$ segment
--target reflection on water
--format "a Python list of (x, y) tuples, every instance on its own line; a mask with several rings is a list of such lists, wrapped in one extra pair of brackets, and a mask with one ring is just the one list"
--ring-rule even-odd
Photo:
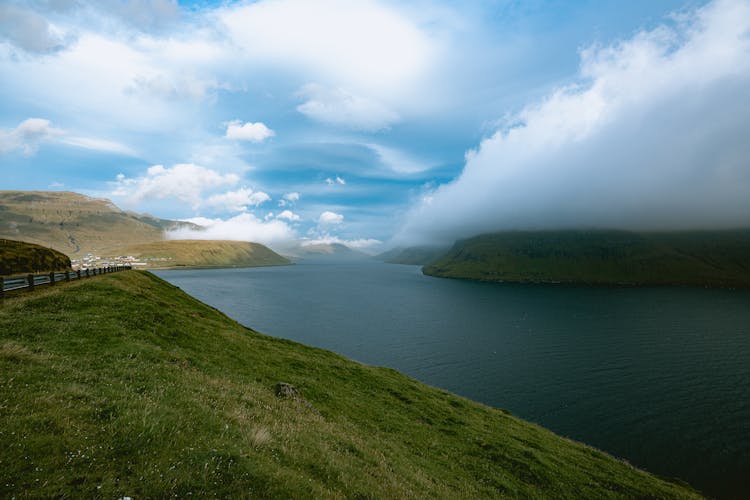
[(506, 410), (569, 437), (591, 444), (663, 476), (681, 478), (710, 495), (736, 497), (750, 492), (750, 292), (743, 291), (661, 288), (620, 288), (491, 284), (423, 277), (418, 267), (368, 263), (302, 264), (286, 267), (227, 270), (162, 271), (157, 274), (257, 331), (332, 350), (365, 363), (392, 367), (427, 383)]

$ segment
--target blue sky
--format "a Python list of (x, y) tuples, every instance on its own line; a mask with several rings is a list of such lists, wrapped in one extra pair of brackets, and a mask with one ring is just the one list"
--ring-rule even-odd
[[(556, 1), (552, 0), (452, 2), (428, 1), (261, 0), (256, 2), (73, 0), (4, 1), (0, 7), (0, 189), (68, 190), (110, 198), (121, 207), (168, 218), (193, 219), (211, 227), (205, 237), (248, 239), (280, 247), (298, 241), (339, 241), (373, 251), (395, 244), (444, 242), (476, 232), (508, 228), (560, 226), (661, 227), (733, 226), (747, 224), (750, 183), (747, 164), (748, 100), (748, 33), (750, 10), (747, 0), (689, 1)], [(628, 149), (643, 140), (642, 152)]]

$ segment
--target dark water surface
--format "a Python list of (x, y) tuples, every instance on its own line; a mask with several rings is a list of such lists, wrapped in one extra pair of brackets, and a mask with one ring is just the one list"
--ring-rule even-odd
[(425, 382), (490, 405), (505, 409), (565, 436), (588, 443), (662, 476), (681, 478), (709, 495), (728, 498), (750, 498), (750, 291), (667, 288), (622, 288), (492, 284), (424, 277), (418, 267), (375, 263), (333, 264), (305, 263), (286, 267), (227, 270), (162, 271), (157, 274), (246, 325), (264, 333), (335, 351), (364, 363), (392, 367)]

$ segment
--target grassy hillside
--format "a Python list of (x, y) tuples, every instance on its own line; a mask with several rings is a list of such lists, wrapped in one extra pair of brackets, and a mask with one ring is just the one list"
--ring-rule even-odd
[(0, 239), (0, 275), (9, 275), (25, 273), (33, 273), (51, 271), (65, 270), (71, 267), (70, 259), (66, 255), (46, 247), (29, 243), (14, 240)]
[(750, 287), (750, 230), (712, 231), (645, 233), (618, 231), (517, 231), (483, 235), (457, 242), (450, 251), (424, 268), (424, 273), (435, 276), (496, 281), (527, 282), (555, 282), (593, 284), (670, 285)]
[(292, 264), (289, 260), (261, 244), (236, 241), (194, 240), (169, 240), (132, 246), (123, 250), (123, 254), (135, 256), (147, 261), (151, 267), (247, 267), (281, 265)]
[[(333, 353), (255, 333), (149, 273), (131, 271), (68, 284), (5, 300), (0, 310), (0, 480), (0, 497), (148, 497), (185, 496), (325, 498), (347, 497), (364, 498), (472, 498), (505, 496), (527, 498), (695, 498), (693, 491), (657, 478), (593, 449), (565, 439), (505, 413), (423, 385), (395, 371), (358, 364)], [(276, 389), (280, 380), (293, 385), (297, 391)]]
[(187, 223), (169, 221), (122, 211), (109, 200), (92, 198), (72, 192), (18, 191), (0, 191), (0, 238), (20, 239), (52, 248), (74, 258), (80, 257), (89, 252), (98, 255), (110, 255), (118, 253), (124, 246), (163, 240), (163, 230)]
[(417, 265), (425, 265), (442, 256), (447, 252), (448, 248), (442, 247), (420, 246), (422, 247), (416, 247), (396, 248), (377, 255), (376, 259), (384, 262), (394, 264)]

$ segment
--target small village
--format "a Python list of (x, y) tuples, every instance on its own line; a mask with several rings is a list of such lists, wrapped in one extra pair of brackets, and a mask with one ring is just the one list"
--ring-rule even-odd
[(71, 266), (73, 270), (80, 270), (119, 266), (131, 266), (136, 269), (146, 269), (152, 267), (161, 266), (172, 259), (165, 257), (153, 257), (155, 258), (128, 256), (105, 257), (86, 252), (84, 256), (78, 259), (71, 259)]

